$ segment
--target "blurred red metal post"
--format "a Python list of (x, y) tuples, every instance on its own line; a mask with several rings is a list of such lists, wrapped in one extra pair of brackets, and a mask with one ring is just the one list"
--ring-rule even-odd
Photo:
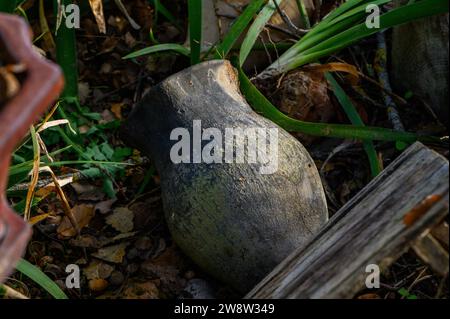
[(55, 100), (58, 96), (63, 86), (63, 79), (61, 71), (57, 66), (41, 57), (32, 46), (30, 29), (22, 18), (5, 14), (0, 14), (0, 57), (2, 62), (6, 64), (23, 64), (25, 68), (25, 75), (19, 92), (4, 105), (0, 105), (0, 284), (8, 276), (19, 259), (23, 254), (31, 234), (31, 227), (9, 207), (6, 197), (6, 191), (8, 175), (8, 170), (11, 154), (18, 143), (23, 139), (29, 128)]

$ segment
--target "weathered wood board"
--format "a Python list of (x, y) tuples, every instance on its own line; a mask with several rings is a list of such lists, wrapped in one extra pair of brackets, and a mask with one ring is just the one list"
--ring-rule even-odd
[(449, 208), (449, 173), (448, 160), (417, 142), (406, 151), (336, 214), (306, 246), (294, 252), (278, 266), (245, 297), (250, 298), (351, 298), (364, 286), (367, 276), (366, 265), (377, 264), (382, 270), (396, 260), (419, 236), (425, 236), (430, 229), (445, 217)]

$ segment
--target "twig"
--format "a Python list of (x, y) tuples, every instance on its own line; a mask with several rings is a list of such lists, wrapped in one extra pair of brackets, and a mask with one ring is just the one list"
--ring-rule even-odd
[(367, 95), (363, 88), (359, 86), (352, 87), (352, 89), (364, 100), (377, 107), (381, 109), (385, 109), (386, 107), (385, 105), (376, 101)]
[(437, 123), (442, 126), (445, 126), (441, 121), (434, 110), (432, 108), (429, 104), (424, 101), (422, 101), (423, 104), (426, 109)]
[(351, 146), (355, 144), (355, 141), (351, 140), (344, 140), (344, 141), (332, 150), (329, 155), (323, 163), (319, 171), (323, 174), (326, 166), (335, 155)]
[[(363, 79), (378, 87), (379, 89), (383, 91), (383, 93), (390, 96), (402, 105), (406, 105), (408, 104), (406, 100), (397, 94), (393, 92), (390, 86), (386, 87), (375, 80), (371, 77), (373, 75), (367, 75), (362, 72), (359, 66), (357, 70), (359, 76)], [(350, 64), (343, 59), (342, 59), (336, 56), (333, 56), (335, 59), (343, 63)], [(386, 108), (386, 106), (383, 107)]]
[[(280, 26), (269, 23), (267, 23), (266, 26), (271, 29), (284, 33), (287, 35), (292, 37), (298, 39), (300, 38), (296, 31), (294, 32), (290, 30), (288, 30)], [(234, 20), (238, 17), (237, 15), (221, 13), (217, 13), (216, 16), (232, 20)]]
[(435, 299), (439, 299), (443, 291), (446, 281), (447, 283), (448, 276), (448, 272), (447, 275), (444, 276), (440, 282), (437, 292), (435, 296)]
[[(264, 52), (266, 53), (267, 58), (270, 64), (271, 62), (272, 64), (272, 59), (269, 51), (264, 41), (262, 41), (262, 36), (260, 35), (259, 37), (264, 48)], [(270, 31), (269, 33), (267, 29), (265, 29), (265, 31), (268, 37), (269, 41), (273, 46), (274, 44), (270, 36)], [(257, 74), (256, 65), (255, 66), (255, 74)], [(278, 52), (279, 51), (275, 50), (277, 55), (278, 57)]]
[[(381, 85), (388, 91), (392, 92), (389, 76), (386, 69), (387, 65), (387, 57), (386, 42), (384, 33), (381, 32), (377, 34), (378, 49), (375, 63), (376, 67), (375, 68), (379, 78)], [(395, 103), (391, 97), (391, 96), (383, 92), (384, 101), (387, 107), (387, 111), (389, 119), (393, 126), (394, 130), (399, 131), (405, 131), (405, 129), (395, 105)]]
[(141, 29), (141, 28), (129, 14), (127, 10), (121, 0), (114, 0), (119, 9), (124, 15), (130, 24), (133, 28), (133, 29), (137, 30)]
[(68, 218), (72, 226), (76, 231), (76, 232), (79, 236), (80, 232), (80, 229), (77, 221), (72, 211), (72, 209), (62, 188), (60, 185), (56, 176), (49, 166), (41, 168), (49, 173), (50, 173), (52, 180), (53, 178), (53, 184), (54, 182), (56, 192), (60, 198), (62, 205), (64, 213)]
[(29, 299), (28, 297), (24, 295), (20, 292), (6, 285), (0, 285), (0, 288), (2, 288), (4, 289), (4, 293), (3, 297), (7, 299), (20, 299), (22, 300)]
[[(56, 176), (53, 171), (49, 166), (45, 166), (40, 169), (47, 172), (50, 174), (54, 184), (56, 192), (60, 198), (65, 215), (68, 217), (73, 227), (76, 231), (79, 236), (80, 232), (80, 229), (77, 222), (75, 217), (73, 214), (72, 209), (64, 192)], [(53, 158), (49, 154), (45, 144), (38, 133), (36, 133), (36, 136), (40, 145), (40, 148), (45, 154), (51, 163), (54, 162)]]
[[(407, 291), (410, 292), (416, 284), (420, 282), (422, 278), (428, 278), (429, 276), (422, 277), (428, 269), (428, 267), (423, 267), (419, 274), (416, 278), (411, 284), (408, 288)], [(403, 296), (402, 300), (404, 298)]]
[(291, 30), (299, 37), (306, 34), (306, 33), (310, 31), (306, 29), (302, 29), (296, 26), (289, 17), (280, 7), (277, 1), (275, 0), (273, 0), (273, 4), (274, 3), (279, 14), (282, 19)]
[(292, 31), (270, 23), (267, 23), (267, 27), (276, 31), (278, 31), (286, 34), (287, 35), (296, 39), (299, 39), (300, 37), (297, 33)]

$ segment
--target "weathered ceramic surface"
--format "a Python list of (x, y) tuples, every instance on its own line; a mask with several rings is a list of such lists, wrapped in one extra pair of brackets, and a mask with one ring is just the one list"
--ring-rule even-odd
[[(315, 165), (305, 148), (287, 132), (253, 111), (242, 96), (239, 90), (236, 72), (227, 61), (216, 60), (203, 63), (172, 76), (153, 88), (133, 111), (123, 130), (125, 141), (146, 153), (154, 160), (161, 177), (162, 196), (167, 223), (176, 242), (195, 262), (216, 277), (242, 291), (247, 291), (294, 249), (303, 245), (327, 220), (326, 201), (320, 178)], [(185, 128), (192, 132), (193, 120), (202, 120), (202, 128), (217, 128), (223, 133), (226, 128), (277, 128), (279, 133), (278, 144), (278, 169), (275, 173), (262, 175), (258, 164), (187, 164), (173, 164), (169, 153), (176, 141), (170, 141), (170, 134), (174, 128)]]
[(26, 74), (19, 92), (4, 105), (0, 107), (0, 283), (9, 274), (18, 259), (22, 255), (31, 234), (31, 229), (18, 215), (9, 208), (6, 198), (5, 191), (8, 175), (8, 168), (11, 154), (14, 148), (23, 138), (30, 127), (57, 97), (63, 85), (63, 80), (59, 68), (47, 61), (37, 54), (32, 46), (30, 29), (21, 18), (0, 13), (0, 52), (2, 61), (8, 64), (22, 63), (26, 69)]

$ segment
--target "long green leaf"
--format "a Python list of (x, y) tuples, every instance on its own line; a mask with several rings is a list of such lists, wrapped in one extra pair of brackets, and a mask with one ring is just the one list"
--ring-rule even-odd
[(16, 266), (16, 269), (26, 276), (33, 280), (37, 284), (47, 291), (51, 295), (56, 299), (68, 299), (67, 295), (61, 290), (59, 286), (46, 275), (38, 268), (22, 258)]
[(364, 3), (353, 8), (343, 13), (336, 17), (326, 24), (327, 25), (329, 26), (339, 22), (352, 16), (359, 13), (363, 12), (367, 14), (367, 8), (369, 4), (374, 5), (381, 6), (387, 3), (392, 2), (392, 0), (379, 0), (373, 1), (373, 0), (369, 2), (371, 3)]
[(188, 0), (189, 25), (190, 44), (191, 54), (191, 63), (192, 65), (196, 64), (200, 62), (201, 49), (202, 45), (202, 0)]
[(412, 143), (418, 140), (427, 143), (440, 143), (440, 139), (429, 136), (421, 136), (413, 133), (403, 132), (398, 132), (393, 130), (375, 127), (362, 127), (350, 125), (329, 124), (305, 122), (293, 119), (284, 114), (275, 107), (253, 84), (238, 65), (238, 61), (232, 61), (239, 71), (239, 78), (242, 92), (254, 110), (272, 121), (288, 131), (295, 132), (300, 132), (311, 135), (316, 136), (332, 137), (348, 139), (373, 140), (396, 141), (402, 141), (406, 143)]
[[(66, 23), (62, 22), (60, 25), (56, 35), (56, 41), (57, 61), (63, 72), (65, 80), (65, 86), (61, 98), (63, 104), (74, 104), (79, 110), (80, 106), (78, 96), (78, 72), (77, 59), (76, 38), (75, 29), (66, 27)], [(59, 4), (59, 0), (54, 0), (54, 11), (57, 16), (59, 5), (67, 6), (74, 3), (72, 0), (61, 0)]]
[[(297, 59), (300, 54), (304, 51), (316, 45), (325, 39), (346, 30), (351, 27), (356, 23), (359, 22), (364, 15), (364, 13), (359, 13), (348, 18), (338, 23), (329, 25), (328, 27), (324, 29), (319, 32), (314, 32), (315, 28), (311, 31), (298, 42), (289, 50), (284, 53), (273, 65), (277, 64), (277, 65), (285, 63), (291, 60)], [(311, 33), (313, 33), (312, 36), (307, 37)]]
[(243, 66), (255, 43), (259, 35), (262, 31), (267, 23), (275, 12), (276, 11), (276, 7), (273, 1), (277, 1), (278, 5), (284, 0), (270, 0), (263, 8), (249, 29), (243, 42), (241, 46), (240, 55), (239, 60), (240, 58), (240, 65)]
[(348, 46), (364, 38), (374, 34), (380, 31), (391, 27), (436, 14), (448, 12), (449, 8), (449, 2), (446, 0), (424, 0), (419, 2), (394, 9), (380, 16), (380, 28), (378, 29), (374, 28), (370, 29), (366, 26), (365, 22), (357, 25), (349, 29), (323, 41), (314, 47), (303, 52), (306, 55), (318, 52), (328, 52), (330, 47), (335, 51)]
[[(339, 15), (332, 15), (333, 19), (327, 19), (322, 22), (311, 31), (312, 35), (307, 35), (303, 38), (295, 45), (287, 51), (265, 71), (260, 75), (265, 75), (273, 76), (293, 69), (310, 62), (316, 61), (321, 58), (347, 47), (362, 39), (388, 28), (422, 18), (442, 13), (448, 12), (449, 8), (448, 0), (423, 0), (394, 9), (380, 16), (380, 28), (367, 28), (365, 21), (361, 23), (362, 6), (357, 7), (356, 13), (343, 20), (339, 20)], [(370, 1), (365, 4), (380, 3), (377, 1)], [(335, 24), (330, 24), (333, 20), (340, 21)], [(317, 34), (317, 28), (324, 30)]]
[(190, 56), (190, 50), (183, 46), (179, 44), (158, 44), (160, 45), (156, 45), (139, 50), (129, 54), (123, 57), (123, 59), (130, 59), (139, 57), (145, 55), (162, 52), (171, 51), (184, 55), (188, 57)]
[(353, 8), (357, 6), (365, 3), (371, 0), (349, 0), (330, 13), (324, 18), (307, 33), (299, 42), (302, 42), (314, 35), (326, 29), (329, 29), (330, 26), (336, 23), (335, 19), (342, 16), (347, 15), (349, 11), (355, 9)]
[(253, 18), (267, 0), (252, 0), (243, 12), (237, 19), (233, 24), (225, 37), (222, 42), (217, 48), (217, 52), (215, 56), (216, 59), (220, 59), (225, 58), (232, 49), (235, 43), (247, 27)]
[[(361, 4), (350, 9), (342, 13), (330, 20), (325, 20), (316, 26), (301, 39), (303, 40), (298, 42), (300, 52), (301, 51), (312, 46), (311, 44), (317, 44), (322, 39), (327, 36), (333, 35), (345, 30), (350, 26), (353, 26), (355, 22), (362, 21), (367, 15), (366, 9), (368, 5), (367, 0)], [(375, 5), (380, 6), (387, 3), (393, 0), (373, 0), (369, 3)]]
[(296, 2), (298, 9), (300, 13), (300, 16), (305, 27), (305, 28), (309, 29), (311, 26), (310, 20), (304, 2), (304, 0), (296, 0)]
[[(86, 164), (99, 165), (122, 166), (133, 165), (131, 164), (119, 162), (98, 161), (92, 160), (74, 160), (72, 161), (62, 161), (47, 163), (42, 163), (41, 166), (58, 167), (66, 165), (82, 165)], [(9, 168), (9, 177), (14, 176), (19, 174), (28, 172), (32, 166), (32, 162), (23, 163)], [(22, 165), (26, 163), (28, 165)]]
[[(325, 76), (327, 80), (330, 84), (333, 90), (336, 97), (353, 125), (358, 126), (365, 126), (365, 125), (358, 113), (352, 102), (340, 85), (330, 73), (326, 73)], [(376, 150), (373, 142), (366, 139), (363, 144), (368, 157), (371, 169), (372, 177), (377, 177), (381, 172), (381, 166), (379, 162)]]
[(321, 22), (327, 23), (338, 17), (346, 12), (347, 12), (356, 6), (362, 4), (370, 1), (366, 0), (348, 0), (327, 15)]
[(17, 6), (18, 2), (18, 0), (0, 0), (0, 12), (11, 13), (13, 13), (15, 10)]

